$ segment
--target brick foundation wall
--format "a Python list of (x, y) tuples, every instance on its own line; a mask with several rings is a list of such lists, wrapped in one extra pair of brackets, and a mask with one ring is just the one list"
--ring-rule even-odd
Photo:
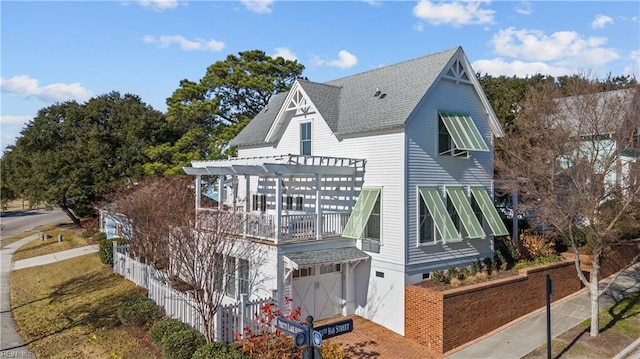
[(522, 316), (544, 307), (546, 303), (546, 274), (550, 273), (553, 283), (553, 292), (552, 301), (558, 300), (579, 290), (580, 284), (575, 273), (573, 261), (564, 261), (538, 267), (521, 269), (517, 276), (462, 287), (441, 292), (417, 286), (406, 286), (405, 291), (405, 336), (440, 353), (445, 353), (486, 334)]

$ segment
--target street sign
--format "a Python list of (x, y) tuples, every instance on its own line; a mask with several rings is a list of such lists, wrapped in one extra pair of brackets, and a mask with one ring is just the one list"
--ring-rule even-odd
[(305, 345), (307, 341), (306, 337), (306, 333), (307, 332), (303, 331), (298, 333), (295, 335), (295, 343), (296, 347), (300, 347)]
[(313, 331), (313, 336), (312, 341), (313, 345), (317, 347), (321, 347), (322, 343), (322, 334), (316, 330)]
[(278, 317), (277, 320), (276, 327), (277, 329), (286, 333), (292, 336), (296, 336), (298, 334), (297, 333), (306, 331), (306, 327), (300, 324)]
[(341, 321), (332, 323), (316, 327), (314, 331), (320, 332), (322, 339), (326, 339), (340, 335), (348, 333), (353, 331), (353, 320), (351, 319)]

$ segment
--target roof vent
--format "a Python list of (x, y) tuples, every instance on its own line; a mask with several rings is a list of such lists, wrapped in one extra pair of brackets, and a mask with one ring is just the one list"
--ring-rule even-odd
[(380, 88), (376, 88), (376, 93), (375, 91), (374, 97), (378, 97), (381, 93), (382, 92), (378, 89)]
[(381, 99), (385, 98), (387, 94), (385, 93), (383, 93), (379, 95), (380, 100)]

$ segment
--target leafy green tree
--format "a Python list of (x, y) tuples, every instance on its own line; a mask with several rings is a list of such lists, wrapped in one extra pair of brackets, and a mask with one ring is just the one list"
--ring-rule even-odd
[(209, 66), (203, 78), (196, 82), (185, 79), (167, 100), (167, 121), (176, 139), (148, 149), (147, 154), (154, 160), (145, 166), (146, 173), (159, 174), (174, 174), (182, 172), (182, 166), (189, 165), (191, 160), (222, 159), (235, 152), (227, 145), (251, 119), (256, 116), (276, 93), (288, 90), (295, 80), (304, 71), (304, 66), (296, 61), (285, 60), (281, 57), (273, 58), (258, 50), (239, 52), (238, 56), (230, 55), (223, 61), (219, 61)]
[(11, 181), (6, 184), (15, 194), (27, 199), (32, 204), (41, 204), (60, 207), (76, 225), (80, 224), (79, 218), (93, 212), (92, 204), (101, 199), (103, 194), (123, 182), (130, 182), (143, 175), (142, 165), (148, 161), (144, 151), (148, 147), (165, 141), (167, 137), (163, 114), (142, 103), (139, 97), (129, 94), (122, 96), (116, 91), (90, 99), (82, 105), (74, 101), (58, 103), (40, 110), (35, 118), (26, 125), (16, 143), (5, 155), (8, 168), (6, 170)]

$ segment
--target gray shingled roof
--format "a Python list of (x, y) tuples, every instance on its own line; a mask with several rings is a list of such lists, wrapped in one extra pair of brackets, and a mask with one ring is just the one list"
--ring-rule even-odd
[[(636, 108), (640, 105), (638, 101), (640, 94), (637, 93), (637, 88), (629, 88), (625, 89), (615, 90), (591, 94), (566, 97), (558, 99), (558, 111), (556, 118), (566, 122), (574, 132), (580, 135), (588, 135), (597, 134), (601, 135), (613, 133), (620, 129), (624, 122), (628, 120), (629, 115), (637, 116), (637, 112)], [(640, 132), (640, 125), (636, 130)]]
[(252, 145), (264, 143), (265, 137), (283, 104), (288, 92), (283, 92), (275, 95), (267, 105), (257, 114), (234, 139), (229, 142), (230, 146), (247, 145)]
[(311, 251), (285, 254), (285, 256), (295, 263), (298, 267), (302, 267), (322, 263), (326, 264), (350, 262), (362, 260), (367, 260), (371, 257), (361, 250), (355, 247), (345, 247), (343, 248), (338, 248), (323, 250)]
[[(310, 98), (331, 129), (338, 134), (350, 134), (397, 127), (402, 126), (419, 102), (435, 82), (451, 59), (461, 48), (457, 47), (449, 50), (327, 82), (323, 84), (299, 79), (297, 81)], [(268, 105), (269, 110), (260, 112), (230, 144), (235, 145), (253, 145), (265, 142), (266, 135), (274, 120), (278, 109), (282, 106), (287, 93), (280, 93)], [(378, 88), (382, 96), (373, 96)]]

